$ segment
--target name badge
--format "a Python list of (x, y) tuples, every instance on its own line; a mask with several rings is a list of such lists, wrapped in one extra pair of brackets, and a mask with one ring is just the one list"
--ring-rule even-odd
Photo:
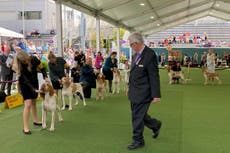
[(142, 65), (138, 65), (138, 67), (145, 67)]

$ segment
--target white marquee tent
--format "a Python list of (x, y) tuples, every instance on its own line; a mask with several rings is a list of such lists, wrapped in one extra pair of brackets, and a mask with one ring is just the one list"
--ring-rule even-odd
[(7, 29), (0, 27), (0, 37), (9, 37), (18, 38), (22, 38), (25, 37), (21, 34)]
[(144, 34), (144, 35), (148, 35), (174, 27), (185, 23), (190, 22), (203, 17), (210, 16), (218, 18), (225, 20), (229, 22), (230, 20), (230, 10), (229, 12), (230, 4), (230, 0), (53, 0), (63, 4), (81, 11), (85, 13), (96, 17), (97, 15), (101, 19), (110, 23), (126, 29), (130, 31), (138, 31)]

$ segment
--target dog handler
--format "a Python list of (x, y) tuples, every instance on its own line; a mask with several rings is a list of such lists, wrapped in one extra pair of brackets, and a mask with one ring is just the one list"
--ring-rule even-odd
[(161, 126), (161, 121), (150, 117), (147, 112), (150, 106), (151, 102), (156, 103), (160, 101), (161, 94), (160, 93), (160, 83), (158, 66), (155, 52), (146, 46), (144, 45), (144, 41), (143, 36), (139, 33), (132, 33), (128, 38), (131, 48), (137, 53), (133, 57), (130, 73), (129, 83), (128, 96), (131, 103), (132, 118), (133, 136), (133, 141), (129, 146), (128, 144), (128, 149), (131, 150), (139, 148), (144, 146), (144, 139), (143, 135), (144, 127), (145, 126), (152, 130), (153, 134), (153, 138), (157, 139)]

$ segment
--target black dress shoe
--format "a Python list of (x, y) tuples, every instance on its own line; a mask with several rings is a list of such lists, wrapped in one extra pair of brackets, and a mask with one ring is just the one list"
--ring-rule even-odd
[(23, 128), (23, 133), (26, 135), (31, 135), (32, 134), (30, 130), (28, 131), (24, 131), (24, 130)]
[(34, 122), (32, 123), (36, 126), (42, 126), (42, 123), (38, 123)]
[(160, 121), (158, 128), (153, 134), (153, 138), (156, 139), (159, 135), (162, 123)]
[(143, 147), (144, 145), (144, 141), (142, 142), (133, 142), (132, 144), (128, 145), (128, 149), (131, 150), (137, 149)]

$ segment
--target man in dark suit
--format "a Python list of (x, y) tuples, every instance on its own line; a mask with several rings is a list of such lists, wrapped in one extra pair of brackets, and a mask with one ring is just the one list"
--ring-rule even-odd
[(160, 86), (159, 73), (156, 55), (154, 51), (144, 45), (144, 41), (143, 36), (139, 33), (134, 33), (129, 36), (128, 41), (129, 39), (130, 47), (137, 53), (133, 55), (132, 63), (130, 72), (129, 85), (128, 96), (131, 103), (132, 118), (133, 136), (133, 141), (129, 146), (128, 144), (128, 149), (131, 150), (139, 148), (144, 146), (144, 141), (143, 134), (144, 126), (146, 126), (152, 130), (153, 134), (153, 138), (157, 138), (159, 134), (161, 126), (161, 121), (150, 117), (147, 113), (150, 106), (151, 102), (156, 103), (160, 101), (161, 94), (160, 93)]
[(5, 82), (8, 81), (12, 81), (13, 77), (13, 72), (11, 68), (12, 64), (11, 66), (12, 62), (11, 64), (10, 62), (8, 66), (6, 62), (8, 58), (12, 58), (13, 61), (13, 57), (10, 57), (10, 48), (8, 45), (5, 49), (5, 52), (1, 55), (0, 56), (1, 73), (1, 80), (3, 81), (1, 85), (1, 91), (5, 91), (5, 87), (7, 83), (7, 95), (11, 95), (11, 88), (12, 82)]

